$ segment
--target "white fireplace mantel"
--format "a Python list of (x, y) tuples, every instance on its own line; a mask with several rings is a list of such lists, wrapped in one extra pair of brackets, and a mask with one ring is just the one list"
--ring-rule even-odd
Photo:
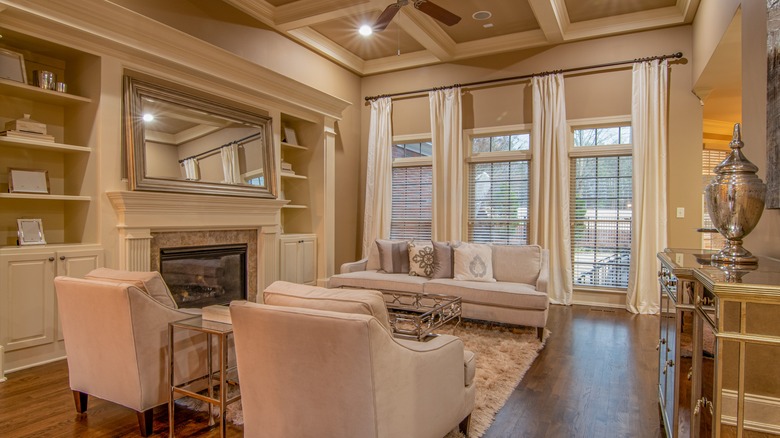
[(256, 229), (258, 233), (258, 269), (260, 287), (264, 287), (276, 278), (275, 256), (279, 229), (281, 208), (290, 201), (284, 200), (172, 193), (133, 191), (114, 191), (106, 194), (117, 216), (117, 228), (119, 232), (119, 268), (134, 271), (145, 271), (150, 269), (151, 233), (163, 231), (239, 229)]

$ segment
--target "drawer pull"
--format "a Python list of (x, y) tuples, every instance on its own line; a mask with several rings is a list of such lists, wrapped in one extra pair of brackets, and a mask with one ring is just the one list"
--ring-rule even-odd
[(52, 256), (53, 257), (49, 257), (48, 260), (51, 262), (55, 260), (56, 259)]

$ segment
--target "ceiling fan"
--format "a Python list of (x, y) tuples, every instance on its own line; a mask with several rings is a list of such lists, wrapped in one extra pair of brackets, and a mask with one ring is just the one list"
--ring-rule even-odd
[[(412, 0), (414, 7), (424, 13), (446, 25), (451, 26), (457, 24), (462, 18), (428, 0)], [(410, 0), (397, 0), (396, 3), (388, 5), (380, 15), (373, 27), (373, 31), (378, 32), (384, 30), (389, 24), (402, 7), (410, 3)]]

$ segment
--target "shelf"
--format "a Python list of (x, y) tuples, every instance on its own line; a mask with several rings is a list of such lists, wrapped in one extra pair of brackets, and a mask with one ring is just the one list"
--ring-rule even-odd
[(283, 172), (280, 172), (282, 178), (299, 179), (304, 180), (308, 179), (308, 177), (304, 175), (291, 174)]
[(304, 151), (309, 149), (307, 147), (293, 144), (290, 144), (285, 142), (281, 142), (282, 147), (294, 150), (302, 150)]
[(303, 205), (292, 205), (288, 204), (281, 207), (284, 209), (307, 209), (308, 207), (309, 206)]
[(15, 199), (38, 200), (67, 201), (90, 201), (93, 199), (89, 196), (61, 195), (44, 194), (22, 193), (0, 193), (0, 199)]
[(7, 79), (0, 79), (0, 93), (9, 96), (39, 101), (47, 103), (66, 105), (91, 103), (92, 99), (80, 96), (50, 90), (46, 90), (19, 82), (12, 81)]
[(89, 147), (65, 144), (48, 141), (44, 141), (31, 139), (20, 139), (3, 136), (0, 136), (0, 145), (5, 146), (34, 149), (45, 150), (56, 150), (64, 152), (72, 152), (89, 153), (92, 151)]

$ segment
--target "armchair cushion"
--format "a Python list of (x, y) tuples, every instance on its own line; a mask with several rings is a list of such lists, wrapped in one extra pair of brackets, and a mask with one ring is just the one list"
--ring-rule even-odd
[(160, 303), (172, 309), (177, 309), (178, 307), (171, 293), (159, 272), (155, 271), (144, 272), (126, 271), (107, 268), (98, 268), (87, 273), (84, 277), (85, 279), (102, 280), (113, 282), (118, 282), (131, 284), (147, 294)]
[(281, 281), (276, 281), (267, 287), (263, 292), (264, 304), (288, 307), (294, 307), (323, 310), (347, 313), (354, 313), (374, 316), (387, 330), (392, 331), (386, 307), (382, 293), (374, 290), (330, 289)]

